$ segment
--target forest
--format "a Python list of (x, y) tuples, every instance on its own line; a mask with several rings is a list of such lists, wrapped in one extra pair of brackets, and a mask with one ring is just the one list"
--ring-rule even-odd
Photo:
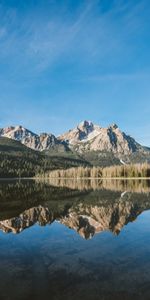
[(81, 167), (72, 168), (61, 170), (55, 170), (48, 172), (44, 172), (44, 177), (53, 178), (146, 178), (150, 177), (150, 164), (146, 163), (142, 163), (144, 164), (133, 164), (123, 165), (117, 166), (119, 165), (108, 167), (103, 167), (105, 168), (99, 167), (85, 167), (79, 166)]
[(72, 167), (76, 167), (80, 165), (83, 166), (87, 165), (84, 160), (75, 158), (59, 156), (55, 155), (56, 156), (49, 156), (44, 153), (42, 153), (30, 149), (20, 143), (10, 139), (4, 138), (0, 138), (0, 178), (29, 177), (33, 177), (37, 175), (43, 176), (45, 174), (49, 171), (57, 169), (66, 169)]

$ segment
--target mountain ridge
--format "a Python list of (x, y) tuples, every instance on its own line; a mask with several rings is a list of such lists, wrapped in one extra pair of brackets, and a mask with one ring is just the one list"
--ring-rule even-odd
[(105, 128), (102, 127), (98, 125), (94, 125), (91, 121), (82, 121), (77, 127), (72, 130), (70, 130), (64, 134), (58, 137), (61, 141), (65, 140), (70, 146), (72, 148), (79, 152), (98, 151), (96, 150), (103, 151), (110, 151), (116, 154), (119, 153), (119, 154), (128, 155), (139, 150), (145, 150), (145, 147), (141, 146), (138, 142), (135, 141), (135, 139), (121, 131), (117, 125), (115, 123)]
[(0, 129), (0, 137), (6, 137), (20, 142), (26, 146), (34, 150), (41, 151), (47, 150), (57, 145), (58, 146), (60, 145), (80, 153), (91, 151), (110, 151), (116, 154), (118, 153), (127, 155), (137, 151), (145, 151), (150, 149), (141, 145), (132, 137), (123, 132), (119, 128), (115, 123), (105, 128), (95, 124), (90, 121), (85, 120), (80, 123), (74, 128), (58, 136), (53, 135), (55, 134), (45, 132), (38, 134), (20, 125), (14, 126), (5, 127)]
[(94, 124), (90, 121), (85, 120), (80, 123), (74, 128), (66, 132), (61, 135), (57, 136), (51, 133), (42, 133), (38, 134), (31, 131), (20, 125), (16, 126), (12, 126), (6, 127), (0, 129), (0, 138), (7, 138), (16, 141), (37, 152), (41, 152), (52, 157), (56, 155), (59, 157), (79, 158), (84, 159), (86, 162), (96, 166), (105, 166), (117, 164), (131, 163), (150, 162), (150, 148), (141, 145), (132, 137), (121, 131), (117, 124), (112, 124), (105, 128), (99, 125)]

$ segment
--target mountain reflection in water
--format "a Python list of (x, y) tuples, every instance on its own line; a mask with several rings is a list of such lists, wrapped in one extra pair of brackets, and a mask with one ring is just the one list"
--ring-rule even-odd
[(149, 181), (112, 180), (94, 181), (89, 180), (85, 181), (71, 180), (61, 181), (63, 180), (39, 181), (24, 181), (19, 182), (11, 181), (9, 183), (4, 181), (0, 183), (0, 228), (3, 232), (7, 233), (11, 232), (16, 233), (20, 233), (25, 229), (30, 227), (36, 223), (42, 226), (52, 223), (56, 221), (76, 231), (81, 236), (86, 239), (93, 237), (97, 233), (108, 231), (118, 235), (124, 226), (130, 222), (134, 221), (143, 211), (150, 209), (150, 185)]
[(0, 180), (0, 288), (0, 300), (50, 300), (79, 300), (83, 299), (90, 300), (134, 300), (150, 300), (150, 182), (145, 180), (138, 181), (102, 180), (93, 181), (85, 180), (53, 180), (49, 181), (31, 180)]

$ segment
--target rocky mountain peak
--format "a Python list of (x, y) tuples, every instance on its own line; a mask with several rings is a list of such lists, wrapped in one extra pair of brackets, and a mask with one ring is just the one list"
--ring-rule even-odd
[(70, 144), (73, 145), (79, 142), (83, 142), (84, 143), (85, 141), (94, 137), (97, 135), (100, 129), (100, 127), (96, 125), (95, 125), (90, 121), (85, 120), (80, 123), (74, 129), (70, 130), (69, 131), (65, 133), (58, 137), (62, 141), (66, 141)]
[(55, 137), (55, 135), (46, 133), (45, 132), (39, 135), (27, 129), (20, 125), (16, 126), (11, 126), (0, 129), (0, 136), (5, 137), (19, 141), (26, 146), (32, 149), (40, 151), (47, 150), (56, 146), (56, 148), (63, 147), (66, 149), (72, 150), (81, 154), (90, 151), (111, 152), (118, 158), (122, 157), (122, 155), (129, 155), (135, 152), (140, 151), (145, 151), (145, 148), (140, 145), (131, 137), (127, 135), (119, 129), (119, 127), (114, 123), (109, 126), (105, 128), (99, 126), (94, 124), (90, 121), (85, 120), (80, 123), (74, 128), (59, 136), (60, 137)]
[(58, 138), (63, 141), (63, 140), (67, 141), (71, 148), (76, 151), (80, 153), (83, 153), (91, 151), (100, 151), (113, 152), (117, 157), (121, 155), (128, 155), (136, 151), (138, 151), (139, 147), (139, 145), (134, 139), (127, 135), (119, 129), (118, 125), (114, 123), (111, 125), (105, 128), (103, 128), (99, 126), (94, 124), (90, 121), (83, 121), (75, 128), (67, 132)]
[(115, 123), (112, 124), (108, 127), (113, 129), (114, 129), (114, 130), (119, 128), (117, 124)]
[(94, 127), (93, 123), (91, 121), (87, 121), (85, 120), (80, 123), (79, 124), (77, 127), (79, 130), (84, 131), (88, 133), (91, 133), (89, 132), (93, 131)]
[(41, 135), (36, 134), (20, 125), (16, 125), (18, 126), (12, 126), (0, 129), (0, 136), (2, 137), (6, 137), (15, 140), (19, 141), (26, 146), (32, 149), (40, 151), (47, 150), (52, 147), (59, 144), (60, 142), (53, 134), (49, 134), (45, 133), (39, 134)]
[(25, 129), (22, 125), (18, 125), (14, 128), (17, 130), (25, 130)]
[(19, 141), (23, 141), (21, 140), (27, 137), (36, 136), (36, 134), (35, 134), (29, 130), (20, 125), (16, 125), (18, 126), (14, 126), (6, 127), (2, 129), (1, 128), (0, 136), (2, 136), (13, 139)]

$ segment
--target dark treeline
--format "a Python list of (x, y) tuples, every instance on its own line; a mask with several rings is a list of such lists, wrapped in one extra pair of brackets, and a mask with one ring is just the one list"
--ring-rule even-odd
[(64, 169), (66, 169), (70, 167), (77, 167), (80, 163), (82, 163), (77, 160), (69, 159), (61, 157), (54, 157), (50, 158), (45, 155), (33, 155), (31, 154), (26, 156), (18, 155), (15, 157), (8, 155), (3, 155), (0, 151), (0, 178), (11, 177), (33, 177), (37, 175), (37, 174), (42, 176), (48, 172), (48, 171), (58, 169), (58, 167)]
[(38, 177), (61, 178), (107, 178), (124, 177), (122, 178), (131, 177), (142, 177), (150, 177), (150, 164), (146, 163), (140, 164), (119, 165), (108, 167), (91, 167), (90, 163), (83, 159), (79, 157), (74, 157), (72, 156), (68, 157), (61, 155), (57, 155), (50, 156), (40, 152), (31, 150), (20, 143), (10, 139), (4, 138), (0, 138), (0, 178), (17, 177)]
[(51, 157), (40, 152), (31, 150), (18, 142), (8, 139), (4, 138), (0, 138), (0, 178), (17, 177), (33, 177), (39, 174), (43, 174), (51, 170), (60, 169), (64, 169), (72, 167), (76, 167), (80, 165), (85, 165), (85, 162), (79, 159), (76, 159), (59, 156), (55, 156)]

